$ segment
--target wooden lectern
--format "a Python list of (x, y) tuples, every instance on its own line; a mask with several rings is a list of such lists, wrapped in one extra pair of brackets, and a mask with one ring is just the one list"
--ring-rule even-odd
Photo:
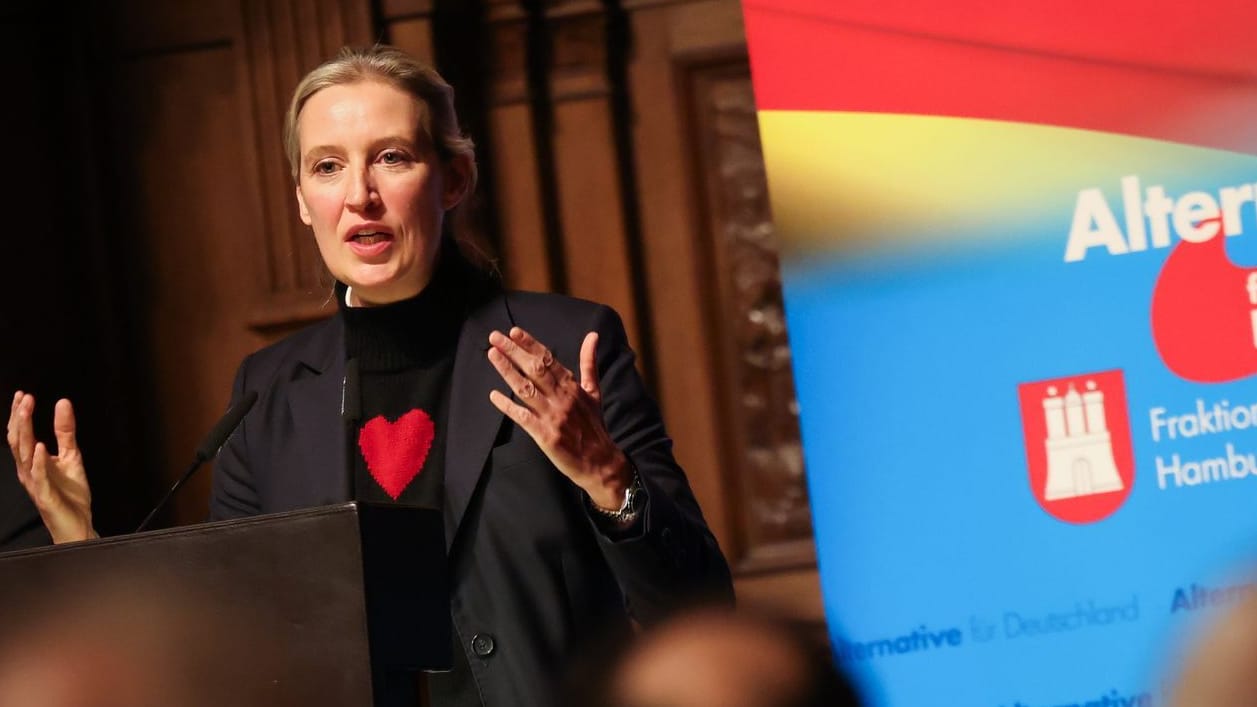
[[(415, 704), (418, 671), (449, 670), (451, 634), (443, 521), (438, 510), (350, 503), (341, 505), (170, 529), (0, 555), (0, 638), (64, 609), (50, 604), (50, 594), (93, 600), (93, 592), (124, 586), (136, 596), (163, 597), (163, 602), (133, 603), (118, 611), (138, 626), (146, 620), (146, 606), (180, 600), (180, 615), (194, 614), (213, 630), (221, 656), (203, 661), (243, 659), (249, 669), (223, 673), (250, 676), (270, 704), (341, 705), (348, 707)], [(205, 631), (169, 640), (171, 651), (202, 651)]]

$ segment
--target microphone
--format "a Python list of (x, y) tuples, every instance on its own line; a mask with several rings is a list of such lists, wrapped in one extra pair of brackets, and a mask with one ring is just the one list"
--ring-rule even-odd
[(341, 414), (345, 423), (350, 424), (359, 422), (361, 418), (361, 396), (359, 364), (357, 358), (351, 358), (346, 361), (345, 375), (343, 380)]
[(357, 358), (350, 358), (346, 361), (345, 374), (342, 386), (341, 414), (345, 441), (345, 455), (344, 462), (346, 470), (345, 498), (356, 499), (355, 470), (356, 466), (358, 425), (362, 416), (362, 400), (359, 362)]
[(138, 527), (136, 533), (144, 531), (159, 511), (163, 509), (175, 492), (190, 479), (194, 472), (203, 464), (215, 456), (257, 401), (258, 395), (256, 391), (247, 391), (240, 400), (227, 411), (196, 448), (193, 462), (179, 479), (169, 490)]

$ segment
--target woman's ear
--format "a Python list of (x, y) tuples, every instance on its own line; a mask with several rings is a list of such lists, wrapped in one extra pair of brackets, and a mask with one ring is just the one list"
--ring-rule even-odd
[(472, 156), (461, 154), (453, 157), (445, 166), (444, 190), (442, 196), (442, 207), (447, 211), (454, 208), (466, 198), (471, 187), (471, 176), (473, 167)]
[(305, 225), (309, 226), (312, 224), (308, 208), (305, 203), (300, 185), (296, 185), (295, 190), (296, 200), (298, 205), (300, 218)]

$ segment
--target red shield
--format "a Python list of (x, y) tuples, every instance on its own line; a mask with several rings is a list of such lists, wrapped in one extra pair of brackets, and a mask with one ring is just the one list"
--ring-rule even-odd
[(1099, 521), (1114, 513), (1129, 496), (1134, 480), (1134, 463), (1126, 396), (1122, 370), (1111, 370), (1020, 384), (1018, 388), (1026, 446), (1029, 482), (1033, 495), (1045, 511), (1059, 520), (1079, 524)]

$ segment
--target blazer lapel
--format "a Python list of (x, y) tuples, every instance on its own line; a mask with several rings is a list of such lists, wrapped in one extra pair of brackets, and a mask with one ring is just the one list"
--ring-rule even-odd
[[(445, 524), (447, 549), (451, 547), (477, 487), (504, 416), (489, 402), (489, 392), (495, 388), (509, 397), (513, 393), (487, 359), (489, 333), (495, 329), (506, 332), (512, 324), (500, 293), (472, 310), (460, 332), (452, 375), (448, 427), (445, 443)], [(320, 505), (353, 499), (351, 474), (345, 469), (346, 441), (340, 414), (345, 363), (343, 349), (343, 323), (335, 316), (323, 336), (300, 357), (307, 374), (290, 382), (289, 403), (293, 424), (293, 438), (302, 441), (290, 457), (293, 488), (302, 488), (300, 501), (305, 505)]]
[(450, 405), (445, 457), (445, 517), (447, 549), (451, 547), (479, 481), (494, 441), (504, 417), (489, 400), (490, 391), (496, 389), (509, 397), (511, 390), (487, 359), (489, 333), (494, 330), (509, 331), (511, 321), (500, 296), (496, 296), (471, 313), (461, 330), (452, 376)]
[(343, 350), (343, 325), (339, 317), (333, 317), (325, 335), (301, 359), (307, 370), (305, 376), (290, 383), (289, 403), (294, 429), (294, 439), (301, 440), (292, 456), (294, 468), (288, 470), (300, 484), (291, 487), (302, 489), (303, 503), (310, 505), (322, 505), (352, 500), (352, 475), (346, 468), (346, 440), (341, 414), (345, 362)]

